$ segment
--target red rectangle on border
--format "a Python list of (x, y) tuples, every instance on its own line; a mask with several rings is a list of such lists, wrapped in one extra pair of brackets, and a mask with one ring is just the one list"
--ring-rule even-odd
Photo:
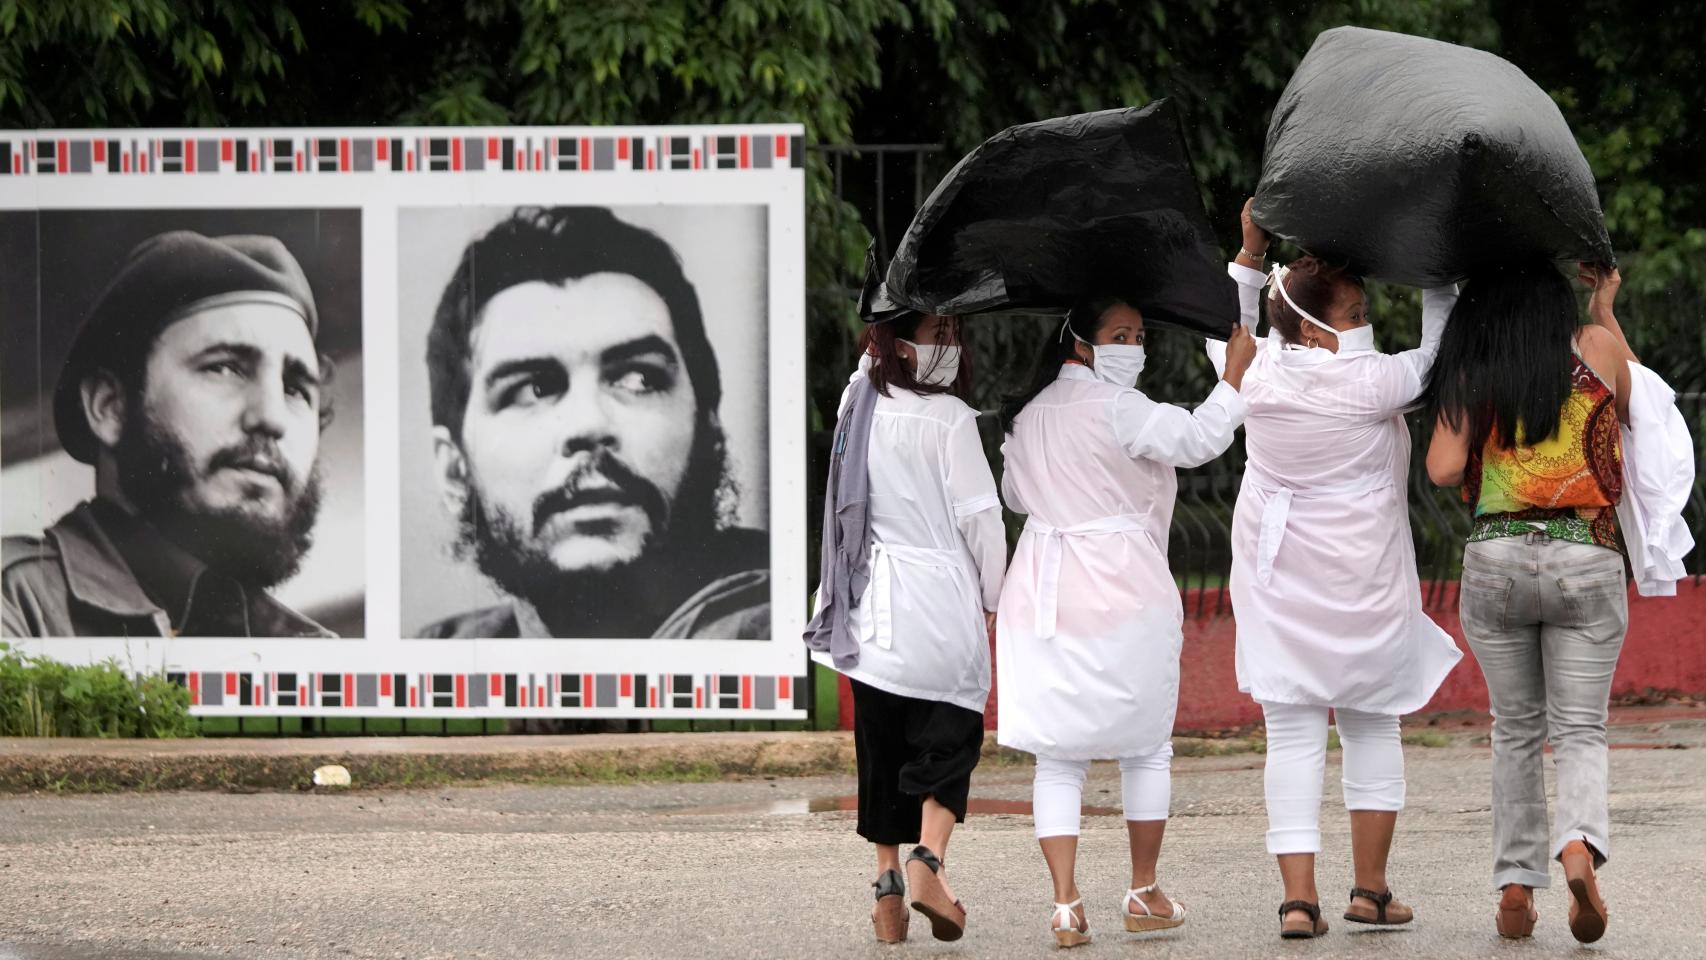
[(295, 166), (295, 170), (298, 172), (302, 172), (305, 168), (305, 164), (304, 155), (301, 151), (297, 151), (294, 156)]
[(692, 152), (692, 165), (693, 169), (701, 169), (701, 149), (696, 147)]
[(589, 707), (595, 706), (595, 694), (594, 677), (590, 674), (582, 675), (582, 707)]
[(298, 687), (298, 706), (309, 706), (308, 687)]
[(182, 141), (183, 149), (183, 170), (187, 173), (193, 173), (196, 169), (196, 148), (195, 141)]
[(520, 685), (519, 693), (519, 706), (524, 707), (528, 707), (529, 693), (529, 687), (526, 685)]
[(459, 708), (463, 708), (467, 706), (467, 680), (466, 675), (461, 674), (457, 674), (454, 679), (455, 697), (455, 706)]
[(499, 138), (487, 138), (486, 143), (487, 147), (486, 156), (489, 161), (496, 161), (500, 159), (501, 149), (501, 142)]
[(632, 675), (621, 675), (619, 683), (619, 696), (624, 698), (631, 697), (633, 687), (632, 682), (633, 678)]
[(340, 172), (350, 172), (351, 168), (351, 149), (350, 142), (347, 138), (339, 140), (339, 158)]
[(777, 158), (786, 158), (788, 155), (788, 138), (784, 135), (777, 135), (775, 138), (775, 148), (774, 153)]
[(356, 703), (354, 678), (353, 674), (343, 674), (343, 694), (344, 706), (349, 707), (354, 707)]
[(742, 709), (752, 709), (753, 701), (753, 678), (750, 676), (741, 676), (740, 683), (741, 692), (740, 696)]
[(543, 152), (536, 149), (533, 153), (533, 170), (544, 170)]
[(451, 143), (451, 169), (454, 171), (461, 171), (463, 167), (462, 139), (458, 138), (452, 138)]
[(539, 707), (543, 707), (547, 706), (547, 702), (545, 694), (545, 689), (542, 684), (536, 688), (535, 706)]
[(654, 170), (656, 167), (655, 156), (655, 152), (652, 148), (648, 148), (646, 152), (646, 170)]
[(417, 688), (413, 686), (410, 686), (408, 693), (409, 706), (412, 708), (417, 706)]
[[(127, 152), (121, 153), (121, 171), (128, 174), (131, 170), (131, 155)], [(14, 157), (14, 173), (20, 168), (19, 158)]]
[(590, 138), (582, 138), (580, 141), (580, 149), (579, 162), (580, 169), (584, 171), (593, 169), (592, 154), (592, 146)]
[(259, 172), (261, 167), (258, 153), (251, 151), (250, 155), (249, 172)]
[(93, 163), (106, 163), (106, 141), (98, 139), (93, 142)]
[(653, 687), (648, 690), (648, 706), (652, 708), (657, 708), (657, 689)]
[(389, 157), (390, 141), (386, 138), (378, 138), (375, 143), (375, 151), (376, 161), (389, 163)]
[(392, 681), (391, 675), (387, 673), (380, 675), (379, 686), (379, 692), (382, 697), (390, 698), (393, 694)]
[(489, 694), (496, 697), (501, 697), (503, 693), (503, 680), (502, 675), (496, 674), (490, 675)]
[(703, 688), (696, 687), (694, 691), (694, 704), (695, 708), (703, 708)]
[(406, 170), (411, 172), (415, 170), (414, 154), (412, 150), (406, 152), (405, 158), (406, 160), (405, 166)]
[(188, 676), (188, 687), (192, 705), (199, 705), (200, 701), (200, 673), (191, 672)]
[(222, 676), (224, 676), (225, 693), (229, 696), (237, 696), (238, 675), (234, 673), (227, 673)]
[(235, 163), (235, 144), (233, 140), (228, 139), (220, 140), (221, 146), (221, 162), (228, 163)]
[(57, 141), (56, 158), (56, 169), (58, 173), (64, 173), (68, 172), (69, 166), (69, 142), (64, 140)]
[(742, 135), (739, 139), (739, 166), (743, 169), (750, 168), (751, 162), (751, 148), (750, 137)]
[(617, 143), (617, 159), (621, 161), (627, 161), (631, 159), (630, 146), (630, 139), (627, 137), (619, 137)]
[(778, 701), (791, 701), (791, 677), (777, 677), (777, 697)]

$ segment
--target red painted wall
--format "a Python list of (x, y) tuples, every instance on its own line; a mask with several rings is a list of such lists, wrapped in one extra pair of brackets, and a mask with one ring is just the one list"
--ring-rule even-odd
[[(1650, 689), (1706, 694), (1706, 580), (1680, 582), (1675, 598), (1642, 598), (1630, 589), (1630, 626), (1614, 680), (1613, 695), (1637, 693)], [(1261, 722), (1260, 708), (1237, 689), (1234, 661), (1235, 620), (1230, 616), (1186, 617), (1176, 729), (1181, 733), (1237, 727)], [(1465, 655), (1423, 712), (1487, 709), (1487, 696), (1481, 673), (1463, 638), (1457, 610), (1456, 583), (1444, 584), (1442, 602), (1429, 615), (1455, 638)], [(841, 727), (851, 728), (852, 701), (843, 677), (839, 702)], [(996, 728), (999, 707), (993, 689), (985, 716), (986, 728)], [(1185, 610), (1194, 610), (1198, 602), (1193, 590), (1186, 597)], [(1211, 611), (1215, 604), (1211, 596), (1203, 606)]]

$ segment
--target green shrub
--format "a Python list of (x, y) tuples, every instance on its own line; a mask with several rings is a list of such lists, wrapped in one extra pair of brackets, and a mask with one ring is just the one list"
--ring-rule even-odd
[(26, 654), (0, 642), (0, 736), (159, 738), (195, 736), (196, 726), (189, 714), (189, 691), (158, 674), (130, 675), (113, 659), (94, 665), (73, 665)]

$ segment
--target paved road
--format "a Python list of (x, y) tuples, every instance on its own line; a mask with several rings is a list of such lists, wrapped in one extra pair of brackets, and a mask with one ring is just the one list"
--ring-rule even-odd
[[(345, 794), (177, 794), (0, 798), (0, 960), (155, 960), (206, 956), (271, 958), (590, 957), (1020, 957), (1049, 955), (1047, 877), (1025, 814), (1029, 768), (981, 770), (974, 791), (985, 810), (955, 837), (951, 860), (955, 885), (972, 909), (969, 936), (956, 945), (918, 939), (900, 948), (869, 944), (869, 855), (842, 806), (854, 787), (846, 778), (612, 787), (511, 787)], [(1613, 757), (1615, 857), (1604, 878), (1614, 922), (1605, 941), (1580, 951), (1565, 929), (1562, 885), (1541, 895), (1542, 922), (1532, 943), (1501, 943), (1493, 933), (1486, 748), (1470, 744), (1409, 750), (1410, 796), (1394, 857), (1393, 882), (1418, 913), (1413, 929), (1354, 933), (1342, 922), (1322, 941), (1284, 944), (1275, 937), (1278, 887), (1263, 852), (1260, 756), (1180, 759), (1163, 871), (1169, 890), (1194, 908), (1186, 929), (1145, 939), (1123, 933), (1114, 918), (1125, 877), (1124, 833), (1117, 816), (1087, 819), (1081, 877), (1098, 940), (1073, 957), (1242, 957), (1523, 958), (1563, 955), (1614, 958), (1706, 958), (1706, 723), (1686, 721), (1618, 729)], [(1348, 853), (1334, 759), (1321, 883), (1331, 906), (1349, 884)], [(1117, 770), (1097, 765), (1087, 801), (1117, 808)]]

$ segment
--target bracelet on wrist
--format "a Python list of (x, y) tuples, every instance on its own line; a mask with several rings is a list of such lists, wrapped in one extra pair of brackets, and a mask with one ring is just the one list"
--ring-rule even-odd
[(1241, 246), (1238, 252), (1240, 255), (1261, 264), (1265, 259), (1265, 250), (1259, 253), (1251, 252)]

